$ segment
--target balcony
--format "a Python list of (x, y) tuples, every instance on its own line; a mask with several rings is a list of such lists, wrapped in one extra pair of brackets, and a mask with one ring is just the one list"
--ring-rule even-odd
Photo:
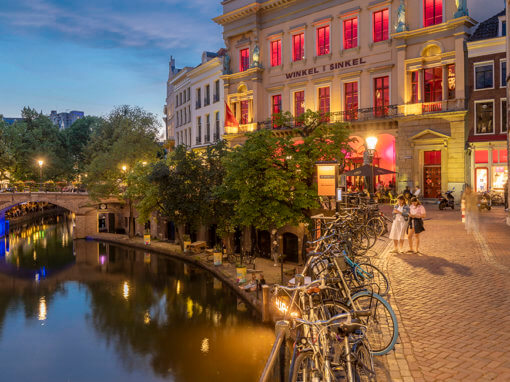
[(401, 114), (406, 116), (411, 115), (424, 115), (436, 113), (447, 112), (452, 112), (457, 111), (466, 110), (465, 100), (461, 99), (455, 99), (453, 100), (446, 100), (434, 102), (419, 103), (400, 105), (399, 110)]

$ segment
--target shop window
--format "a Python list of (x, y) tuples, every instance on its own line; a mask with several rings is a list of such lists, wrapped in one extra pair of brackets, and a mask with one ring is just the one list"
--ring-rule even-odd
[(345, 101), (344, 109), (345, 111), (345, 120), (353, 120), (357, 119), (358, 103), (358, 82), (344, 83)]
[(491, 185), (493, 189), (498, 190), (504, 190), (504, 186), (508, 178), (508, 175), (507, 166), (493, 166), (492, 169), (492, 183)]
[(493, 109), (494, 101), (483, 101), (481, 102), (475, 102), (475, 134), (494, 134)]
[(240, 102), (240, 115), (241, 113), (240, 120), (240, 124), (247, 124), (248, 122), (249, 107), (248, 106), (248, 100), (245, 100)]
[(298, 91), (294, 93), (294, 116), (297, 117), (301, 116), (305, 111), (304, 96), (304, 91)]
[(475, 150), (475, 163), (478, 164), (484, 164), (488, 163), (488, 150)]
[(476, 168), (475, 171), (475, 187), (477, 192), (483, 192), (487, 191), (488, 177), (488, 169), (484, 167), (480, 168)]
[(419, 97), (419, 73), (418, 71), (414, 71), (412, 72), (411, 73), (411, 103), (418, 103)]
[(318, 88), (319, 96), (319, 112), (323, 115), (328, 114), (330, 110), (330, 88), (328, 87)]
[(239, 71), (241, 72), (245, 71), (249, 69), (249, 48), (245, 48), (245, 49), (240, 50), (240, 64)]
[(377, 42), (387, 40), (388, 38), (389, 13), (388, 9), (384, 9), (373, 13), (373, 42)]
[(435, 67), (435, 68), (424, 69), (424, 98), (425, 102), (440, 102), (442, 99), (442, 67)]
[(441, 163), (441, 153), (440, 149), (435, 151), (425, 151), (424, 154), (424, 163), (426, 166), (435, 165), (440, 165)]
[(357, 17), (348, 20), (344, 20), (343, 24), (344, 28), (343, 27), (344, 35), (344, 49), (349, 49), (357, 47), (358, 43), (357, 44), (358, 28), (358, 21)]
[(271, 51), (271, 66), (275, 67), (276, 66), (280, 66), (281, 64), (281, 40), (274, 40), (276, 41), (271, 41), (270, 45)]
[(500, 68), (501, 68), (500, 73), (501, 73), (500, 80), (500, 87), (506, 87), (507, 84), (506, 79), (506, 61), (501, 61)]
[(456, 98), (455, 94), (456, 86), (456, 81), (455, 64), (451, 64), (447, 66), (447, 70), (448, 92), (448, 99), (452, 100)]
[(301, 33), (293, 35), (293, 61), (299, 61), (303, 59), (304, 59), (304, 33)]
[(330, 32), (329, 34), (330, 29), (329, 25), (317, 28), (317, 56), (319, 56), (329, 54), (330, 50), (330, 42), (329, 38)]
[(387, 115), (389, 103), (389, 76), (374, 78), (374, 116), (379, 117)]
[(442, 15), (443, 9), (442, 0), (424, 0), (424, 25), (425, 27), (442, 23)]
[(507, 162), (507, 150), (505, 149), (501, 149), (499, 150), (492, 150), (492, 163), (495, 164), (501, 163), (506, 164)]
[(493, 63), (489, 64), (475, 66), (475, 89), (479, 90), (480, 89), (486, 89), (493, 88)]

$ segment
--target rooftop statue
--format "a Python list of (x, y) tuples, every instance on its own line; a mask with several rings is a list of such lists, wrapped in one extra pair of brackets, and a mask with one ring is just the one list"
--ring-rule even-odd
[(398, 33), (399, 32), (403, 32), (407, 30), (408, 30), (406, 23), (406, 13), (404, 0), (400, 0), (400, 4), (398, 9), (397, 18), (397, 23), (395, 27), (395, 31)]

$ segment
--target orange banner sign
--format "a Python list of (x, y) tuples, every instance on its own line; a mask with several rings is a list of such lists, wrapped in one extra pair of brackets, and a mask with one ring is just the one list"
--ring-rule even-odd
[(317, 168), (318, 192), (318, 196), (336, 196), (336, 165), (318, 165)]

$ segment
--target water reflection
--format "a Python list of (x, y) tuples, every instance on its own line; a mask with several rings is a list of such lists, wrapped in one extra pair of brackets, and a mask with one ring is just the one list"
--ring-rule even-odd
[[(22, 277), (27, 254), (33, 255), (33, 248), (21, 243), (12, 247), (10, 256), (20, 259), (19, 273), (5, 272), (5, 268), (0, 268), (0, 358), (2, 362), (2, 380), (34, 380), (36, 374), (39, 381), (67, 380), (72, 381), (203, 381), (256, 381), (274, 339), (272, 329), (261, 326), (249, 311), (239, 311), (236, 295), (220, 282), (201, 270), (165, 257), (90, 241), (77, 241), (60, 247), (53, 246), (56, 258), (74, 258), (71, 263), (53, 262), (51, 253), (45, 255), (36, 248), (38, 262), (42, 255), (47, 257), (45, 264), (51, 271), (37, 283), (32, 279)], [(48, 247), (52, 241), (52, 232), (62, 239), (60, 232), (63, 222), (53, 225), (49, 224), (45, 233)], [(31, 359), (30, 368), (21, 360)], [(12, 259), (7, 259), (8, 265), (13, 265)], [(58, 270), (54, 264), (63, 264)]]

